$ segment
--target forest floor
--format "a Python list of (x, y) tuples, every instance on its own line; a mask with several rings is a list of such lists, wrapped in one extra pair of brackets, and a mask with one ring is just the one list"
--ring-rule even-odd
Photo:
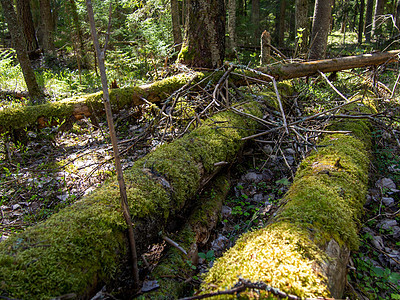
[[(96, 126), (86, 119), (79, 121), (68, 132), (58, 132), (57, 128), (47, 128), (40, 131), (27, 131), (25, 143), (8, 141), (4, 136), (0, 145), (2, 158), (0, 162), (0, 242), (10, 235), (45, 219), (93, 190), (115, 172), (106, 121), (100, 117)], [(390, 117), (383, 120), (387, 126), (377, 126), (374, 132), (373, 163), (370, 173), (370, 187), (365, 207), (365, 217), (360, 225), (360, 249), (352, 254), (348, 270), (348, 282), (346, 294), (350, 299), (400, 299), (400, 201), (400, 146), (398, 136), (397, 104), (392, 102), (381, 107), (382, 114)], [(200, 273), (204, 272), (223, 251), (232, 246), (238, 237), (244, 232), (264, 226), (279, 206), (279, 202), (292, 182), (297, 167), (313, 146), (319, 135), (316, 131), (327, 123), (323, 122), (309, 124), (311, 131), (302, 143), (298, 137), (279, 132), (248, 142), (236, 162), (230, 169), (232, 188), (224, 204), (220, 222), (209, 243), (204, 249), (200, 249), (200, 263), (197, 268)], [(156, 121), (154, 107), (145, 107), (121, 111), (114, 116), (120, 143), (123, 168), (129, 168), (133, 162), (163, 143), (171, 141), (182, 133), (188, 120), (171, 131), (171, 124)], [(334, 107), (340, 103), (336, 93), (326, 84), (316, 80), (311, 85), (300, 79), (296, 84), (296, 93), (289, 99), (291, 104), (286, 110), (287, 118), (296, 118)], [(266, 110), (265, 119), (279, 121), (281, 116), (273, 110)], [(258, 97), (264, 87), (252, 86), (251, 97)], [(200, 94), (191, 94), (191, 103), (200, 104)], [(352, 86), (341, 91), (350, 98)], [(101, 299), (114, 299), (105, 295), (112, 291), (106, 291)], [(193, 282), (195, 287), (201, 276), (197, 275)], [(343, 87), (349, 83), (344, 80), (337, 84)], [(315, 102), (315, 96), (323, 100)]]

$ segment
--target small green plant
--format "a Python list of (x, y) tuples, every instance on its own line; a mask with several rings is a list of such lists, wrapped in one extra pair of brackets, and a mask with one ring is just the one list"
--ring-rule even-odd
[(186, 260), (186, 262), (188, 265), (192, 270), (196, 270), (196, 266), (193, 264), (191, 260)]
[(215, 260), (215, 255), (214, 250), (210, 250), (206, 253), (200, 252), (199, 251), (198, 256), (203, 259), (207, 262), (211, 262)]

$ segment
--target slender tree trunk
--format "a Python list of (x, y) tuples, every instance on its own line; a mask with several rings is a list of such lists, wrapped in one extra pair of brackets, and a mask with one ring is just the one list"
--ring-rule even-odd
[(384, 9), (386, 2), (386, 0), (376, 0), (376, 3), (374, 15), (372, 27), (372, 35), (375, 36), (379, 36), (381, 33), (381, 26), (383, 21)]
[(174, 41), (175, 49), (177, 52), (181, 49), (182, 43), (182, 35), (180, 26), (179, 15), (179, 7), (178, 0), (170, 0), (171, 4), (171, 10), (172, 28)]
[(308, 45), (309, 33), (309, 21), (308, 16), (309, 0), (296, 0), (295, 15), (295, 29), (296, 33), (297, 53), (305, 53), (307, 49)]
[(310, 53), (310, 59), (322, 59), (326, 56), (327, 41), (331, 23), (332, 10), (333, 0), (316, 0), (315, 3), (313, 21), (311, 40)]
[(69, 10), (72, 16), (75, 32), (78, 43), (77, 42), (78, 48), (77, 46), (78, 59), (83, 66), (86, 67), (88, 66), (87, 59), (85, 53), (85, 45), (83, 39), (81, 24), (79, 17), (75, 0), (69, 0)]
[(365, 36), (366, 42), (370, 42), (371, 38), (372, 26), (373, 10), (374, 6), (374, 0), (367, 0), (366, 15), (364, 32)]
[(228, 26), (229, 40), (229, 48), (232, 52), (237, 47), (236, 42), (236, 12), (237, 0), (228, 0), (228, 23), (227, 28)]
[(253, 44), (258, 46), (258, 42), (260, 38), (261, 33), (260, 28), (260, 0), (252, 0), (251, 18), (251, 22), (254, 28)]
[(16, 0), (17, 14), (19, 22), (19, 23), (23, 25), (23, 30), (25, 38), (28, 53), (34, 51), (38, 49), (38, 44), (36, 36), (35, 29), (34, 25), (31, 11), (30, 2), (29, 0)]
[(246, 16), (246, 0), (237, 0), (237, 5), (238, 7), (237, 12), (238, 10), (238, 15), (242, 16)]
[[(139, 289), (139, 273), (137, 263), (137, 254), (132, 221), (131, 216), (129, 211), (126, 188), (121, 165), (117, 139), (113, 120), (113, 116), (110, 103), (110, 99), (108, 89), (107, 78), (105, 68), (105, 61), (104, 63), (105, 53), (100, 48), (95, 25), (94, 14), (91, 2), (91, 0), (86, 0), (86, 3), (90, 25), (91, 33), (98, 60), (103, 92), (103, 100), (107, 117), (114, 155), (115, 164), (116, 166), (117, 176), (120, 192), (120, 201), (124, 218), (127, 224), (129, 236), (130, 248), (132, 257), (133, 271), (134, 288)], [(110, 17), (111, 15), (111, 3), (110, 5)]]
[(225, 11), (224, 0), (188, 0), (188, 9), (187, 22), (185, 32), (185, 37), (181, 51), (177, 59), (188, 66), (214, 68), (221, 66), (223, 62), (225, 51)]
[(359, 9), (359, 15), (358, 32), (358, 44), (362, 44), (363, 31), (364, 23), (364, 18), (365, 4), (365, 0), (360, 0)]
[(31, 100), (32, 104), (38, 104), (44, 102), (44, 96), (42, 91), (37, 83), (35, 75), (29, 59), (26, 45), (24, 36), (22, 31), (18, 24), (17, 17), (12, 1), (13, 0), (0, 0), (3, 9), (3, 13), (8, 26), (9, 31), (11, 35), (12, 41), (17, 54), (18, 60), (21, 66), (25, 81), (27, 85)]
[(400, 0), (397, 0), (396, 7), (395, 25), (396, 26), (398, 31), (400, 31)]
[(280, 3), (280, 8), (279, 23), (278, 27), (279, 29), (278, 40), (278, 44), (279, 46), (283, 46), (284, 45), (285, 29), (285, 22), (286, 4), (286, 0), (281, 0)]
[(54, 34), (54, 28), (52, 14), (51, 9), (50, 0), (40, 0), (40, 11), (43, 27), (43, 50), (49, 54), (55, 55)]

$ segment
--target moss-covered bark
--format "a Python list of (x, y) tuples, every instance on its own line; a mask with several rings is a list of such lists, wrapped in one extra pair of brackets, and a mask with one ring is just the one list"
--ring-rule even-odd
[[(284, 204), (268, 227), (243, 235), (234, 247), (218, 260), (205, 279), (202, 290), (207, 292), (232, 288), (239, 276), (254, 282), (261, 281), (284, 291), (298, 296), (315, 298), (327, 296), (340, 297), (344, 287), (346, 268), (350, 249), (356, 249), (358, 245), (357, 231), (368, 184), (369, 150), (371, 143), (371, 134), (368, 122), (360, 120), (347, 120), (332, 124), (331, 128), (353, 131), (350, 135), (338, 134), (325, 136), (319, 144), (318, 151), (314, 152), (303, 161), (289, 190), (284, 199)], [(374, 111), (371, 103), (364, 101), (363, 105), (357, 104), (346, 108), (355, 111)], [(252, 298), (251, 292), (241, 294), (245, 298)], [(261, 292), (261, 298), (272, 297), (265, 292)]]
[[(0, 243), (0, 295), (23, 299), (47, 299), (67, 293), (74, 293), (80, 298), (86, 298), (101, 283), (112, 277), (118, 267), (121, 255), (125, 255), (127, 248), (124, 232), (126, 227), (119, 206), (119, 190), (117, 182), (114, 178), (106, 183), (102, 187), (73, 205), (61, 211), (44, 222), (12, 237)], [(158, 234), (194, 197), (206, 178), (217, 172), (218, 168), (215, 164), (221, 161), (231, 162), (242, 145), (241, 138), (255, 131), (256, 123), (248, 118), (227, 111), (215, 115), (203, 125), (189, 134), (170, 144), (164, 145), (142, 159), (136, 161), (133, 167), (125, 172), (126, 185), (129, 205), (136, 232), (138, 251), (142, 252), (154, 241), (158, 238)], [(253, 101), (240, 108), (260, 117), (259, 103)]]
[[(99, 113), (104, 112), (103, 95), (102, 91), (84, 96), (66, 99), (61, 101), (32, 106), (25, 106), (6, 108), (0, 111), (0, 131), (4, 132), (11, 129), (23, 129), (30, 126), (45, 127), (55, 122), (58, 123), (72, 116), (78, 120), (85, 116), (88, 117), (94, 112)], [(180, 74), (153, 83), (136, 87), (130, 87), (110, 90), (110, 100), (113, 110), (117, 111), (121, 108), (143, 104), (142, 97), (151, 102), (157, 102), (168, 97), (171, 94), (187, 83), (194, 76), (187, 74)], [(203, 77), (202, 73), (197, 73), (198, 79)]]
[(172, 238), (188, 252), (187, 256), (177, 249), (173, 248), (169, 249), (167, 253), (163, 259), (150, 275), (152, 279), (156, 280), (161, 287), (155, 291), (143, 295), (145, 299), (177, 299), (185, 296), (189, 296), (192, 289), (191, 285), (189, 281), (185, 282), (181, 278), (190, 278), (194, 271), (192, 267), (197, 265), (198, 255), (198, 245), (203, 245), (208, 241), (211, 231), (216, 225), (220, 215), (222, 204), (229, 190), (229, 180), (227, 175), (222, 174), (218, 176), (202, 195), (196, 200), (196, 208), (181, 231)]

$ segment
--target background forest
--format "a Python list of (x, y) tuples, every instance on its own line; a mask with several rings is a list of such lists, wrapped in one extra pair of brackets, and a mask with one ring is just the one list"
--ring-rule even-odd
[[(134, 107), (113, 108), (124, 172), (146, 155), (188, 133), (222, 108), (214, 104), (215, 93), (219, 91), (221, 98), (258, 99), (277, 95), (280, 108), (265, 108), (263, 121), (270, 134), (251, 141), (230, 169), (231, 184), (221, 217), (209, 241), (199, 249), (197, 266), (188, 260), (178, 267), (185, 271), (177, 275), (178, 282), (188, 284), (180, 295), (189, 296), (198, 288), (217, 257), (234, 245), (242, 234), (264, 227), (280, 206), (280, 202), (293, 182), (297, 168), (315, 146), (331, 119), (318, 115), (341, 106), (344, 99), (349, 99), (363, 88), (373, 89), (379, 96), (379, 113), (368, 115), (374, 121), (372, 150), (375, 160), (371, 168), (370, 185), (364, 210), (367, 216), (360, 222), (360, 248), (352, 254), (348, 265), (346, 295), (353, 299), (400, 299), (400, 227), (398, 186), (400, 178), (398, 95), (399, 72), (397, 63), (333, 73), (327, 79), (326, 75), (294, 79), (286, 89), (287, 81), (276, 88), (256, 78), (259, 67), (380, 52), (398, 49), (400, 41), (400, 0), (224, 0), (92, 0), (100, 44), (105, 50), (105, 64), (110, 90), (153, 85), (183, 73), (192, 78), (182, 89), (165, 92), (169, 96), (156, 105), (147, 99)], [(2, 231), (0, 242), (11, 240), (13, 235), (45, 220), (90, 194), (115, 174), (107, 122), (100, 112), (74, 120), (50, 117), (37, 125), (7, 121), (1, 112), (24, 112), (23, 118), (30, 119), (24, 109), (58, 103), (66, 99), (84, 99), (89, 94), (101, 91), (100, 69), (91, 33), (85, 0), (0, 0), (0, 227)], [(198, 78), (194, 71), (209, 72), (208, 79), (219, 70), (230, 77), (227, 61), (255, 76), (256, 83), (234, 87), (211, 81), (199, 90), (191, 90), (190, 84)], [(98, 299), (132, 298), (130, 270), (123, 270), (112, 283), (103, 288)], [(163, 266), (160, 258), (169, 248), (162, 242), (153, 244), (151, 249), (139, 249), (143, 255), (140, 260), (141, 280), (150, 285), (155, 281), (142, 280), (158, 265)], [(284, 131), (281, 125), (287, 121), (297, 125), (305, 115), (312, 119), (302, 133)], [(1, 267), (6, 264), (0, 248), (0, 298), (13, 296), (2, 283)], [(169, 182), (162, 182), (162, 175), (150, 165), (142, 168), (169, 189)], [(290, 99), (291, 106), (283, 109), (279, 94)], [(216, 198), (215, 193), (206, 191), (206, 198)], [(105, 267), (107, 275), (114, 266), (112, 262)], [(33, 294), (37, 292), (34, 284), (29, 284)], [(260, 38), (270, 47), (260, 46)], [(335, 167), (342, 169), (339, 158)], [(223, 247), (214, 246), (221, 239)], [(199, 12), (198, 7), (208, 8)]]
[[(112, 1), (111, 15), (109, 9), (110, 1), (93, 1), (100, 38), (103, 43), (107, 35), (110, 15), (110, 34), (106, 57), (107, 71), (110, 81), (117, 80), (120, 86), (136, 84), (146, 81), (153, 81), (160, 76), (161, 68), (176, 60), (180, 47), (182, 40), (186, 18), (185, 10), (188, 5), (183, 1)], [(19, 25), (24, 31), (27, 44), (27, 49), (34, 65), (38, 82), (54, 100), (80, 93), (87, 93), (99, 88), (93, 44), (91, 39), (84, 1), (52, 1), (48, 0), (26, 1), (16, 1)], [(227, 21), (226, 32), (227, 58), (232, 61), (238, 61), (244, 64), (259, 65), (259, 42), (262, 31), (267, 30), (272, 36), (272, 44), (288, 57), (305, 57), (309, 45), (314, 5), (313, 1), (243, 1), (227, 1)], [(375, 7), (373, 1), (338, 1), (333, 1), (328, 57), (358, 54), (383, 49), (390, 45), (394, 48), (399, 32), (397, 25), (399, 21), (397, 1), (388, 1), (380, 0)], [(11, 39), (3, 13), (0, 22), (0, 39), (2, 47), (1, 58), (2, 69), (0, 83), (2, 88), (20, 91), (26, 88), (11, 48)], [(296, 16), (296, 6), (304, 10), (305, 16)], [(171, 3), (176, 17), (173, 28), (171, 13)]]

